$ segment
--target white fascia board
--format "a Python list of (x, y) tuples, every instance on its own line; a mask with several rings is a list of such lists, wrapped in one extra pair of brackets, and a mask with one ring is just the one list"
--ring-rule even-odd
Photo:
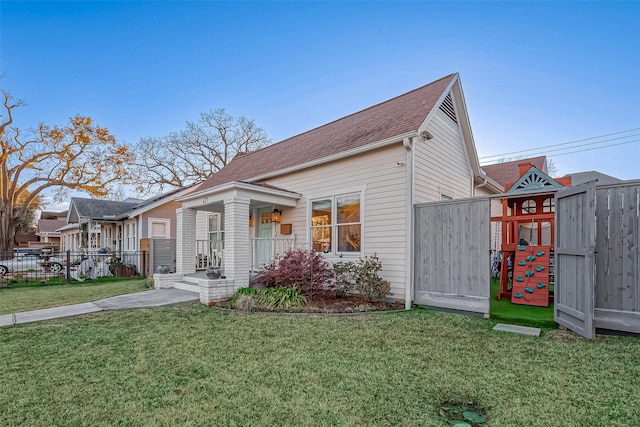
[(474, 177), (475, 188), (480, 188), (485, 187), (491, 189), (495, 193), (503, 193), (505, 190), (503, 186), (489, 176), (485, 174), (481, 174)]
[(436, 103), (423, 122), (419, 128), (417, 132), (418, 136), (423, 130), (428, 130), (427, 126), (430, 122), (440, 106), (455, 83), (459, 80), (459, 76), (457, 72), (455, 76), (447, 87), (443, 92)]
[[(342, 152), (332, 155), (265, 174), (256, 176), (243, 180), (249, 182), (259, 181), (316, 166), (331, 162), (388, 146), (393, 144), (402, 142), (404, 138), (417, 136), (417, 131), (411, 131), (404, 134), (385, 139), (360, 147)], [(233, 181), (215, 187), (209, 188), (199, 191), (177, 198), (176, 201), (185, 203), (190, 200), (213, 195), (219, 192), (225, 191), (229, 188), (234, 187), (243, 188), (242, 186), (248, 190), (256, 190), (255, 186), (241, 182)], [(282, 196), (289, 197), (293, 194), (298, 194), (282, 190), (277, 190), (264, 188), (265, 194), (270, 194), (277, 195), (279, 191)]]
[(79, 228), (79, 224), (77, 223), (70, 223), (55, 230), (59, 232), (68, 230), (72, 229), (76, 229)]
[(150, 210), (154, 209), (168, 202), (176, 200), (192, 188), (189, 188), (168, 197), (162, 198), (151, 204), (135, 210), (131, 212), (127, 215), (127, 218), (132, 218)]
[(461, 126), (469, 152), (469, 157), (471, 158), (474, 174), (480, 174), (480, 166), (471, 126), (466, 105), (466, 102), (461, 84), (458, 78), (458, 84), (454, 86), (454, 92), (460, 97), (459, 102), (462, 107), (462, 114), (458, 117), (462, 119)]
[(459, 74), (457, 72), (448, 86), (443, 92), (431, 111), (418, 130), (418, 134), (424, 130), (428, 130), (428, 125), (447, 95), (450, 91), (454, 91), (454, 101), (462, 108), (455, 108), (458, 114), (459, 124), (467, 150), (468, 160), (469, 158), (474, 175), (480, 176), (481, 172), (469, 119)]
[(416, 136), (418, 131), (411, 131), (409, 132), (395, 136), (369, 144), (329, 156), (293, 166), (283, 169), (265, 174), (249, 178), (245, 181), (258, 181), (286, 174), (290, 173), (342, 159), (366, 152), (371, 151), (397, 143), (401, 143), (404, 138)]
[(250, 184), (242, 182), (233, 181), (222, 185), (203, 190), (199, 192), (176, 199), (186, 208), (195, 208), (226, 200), (235, 197), (245, 197), (249, 199), (258, 199), (285, 206), (294, 207), (301, 195), (297, 193)]

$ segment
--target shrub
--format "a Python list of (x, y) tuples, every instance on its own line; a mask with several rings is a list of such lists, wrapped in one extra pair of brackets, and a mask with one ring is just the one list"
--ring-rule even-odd
[(244, 296), (248, 296), (250, 297), (256, 294), (257, 290), (249, 287), (241, 287), (236, 291), (232, 297), (231, 296), (230, 303), (234, 306), (239, 297)]
[(232, 306), (238, 310), (245, 311), (253, 311), (257, 308), (257, 303), (253, 295), (238, 295), (236, 299), (235, 299)]
[(359, 269), (355, 262), (338, 262), (333, 264), (336, 296), (340, 297), (352, 293), (356, 289), (357, 281), (358, 283)]
[(335, 283), (336, 293), (338, 296), (351, 293), (355, 291), (368, 300), (378, 300), (383, 298), (390, 294), (390, 286), (389, 282), (379, 277), (378, 273), (382, 268), (382, 264), (376, 254), (372, 256), (367, 256), (363, 259), (361, 258), (356, 262), (339, 262), (333, 265), (335, 276)]
[(284, 309), (294, 307), (301, 307), (305, 305), (307, 301), (306, 297), (302, 295), (297, 288), (266, 288), (258, 291), (254, 288), (239, 288), (229, 301), (231, 306), (239, 310), (248, 311), (253, 311), (260, 306), (269, 309)]
[(288, 251), (283, 258), (274, 261), (265, 267), (256, 283), (269, 288), (281, 287), (299, 289), (303, 294), (312, 296), (315, 292), (325, 289), (329, 289), (333, 287), (331, 280), (333, 277), (333, 272), (323, 257), (319, 254), (311, 250), (298, 249)]
[(281, 287), (279, 288), (267, 288), (262, 290), (257, 293), (257, 301), (263, 306), (270, 309), (298, 307), (302, 307), (306, 304), (307, 300), (305, 296), (301, 294), (297, 288), (287, 288)]
[(390, 283), (378, 276), (378, 272), (382, 270), (382, 264), (376, 254), (372, 256), (368, 256), (363, 259), (362, 258), (357, 261), (358, 271), (358, 278), (356, 287), (360, 294), (368, 300), (373, 300), (382, 299), (391, 293), (390, 290)]

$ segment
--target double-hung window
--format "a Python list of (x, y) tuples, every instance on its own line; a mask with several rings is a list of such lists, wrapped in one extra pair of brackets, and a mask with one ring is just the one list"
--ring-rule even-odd
[(356, 254), (361, 252), (361, 231), (362, 227), (361, 206), (361, 193), (336, 195), (311, 201), (311, 236), (313, 249), (318, 252), (322, 252), (331, 254), (352, 253)]
[(125, 233), (125, 250), (129, 250), (132, 251), (136, 250), (136, 226), (135, 222), (129, 222), (124, 225)]
[(210, 214), (208, 218), (208, 232), (210, 245), (214, 248), (222, 249), (224, 240), (224, 218), (222, 214)]

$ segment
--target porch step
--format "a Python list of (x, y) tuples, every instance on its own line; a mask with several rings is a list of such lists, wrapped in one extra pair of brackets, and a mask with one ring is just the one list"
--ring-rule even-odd
[(178, 281), (173, 282), (173, 288), (199, 293), (200, 289), (198, 284), (194, 282), (182, 280)]

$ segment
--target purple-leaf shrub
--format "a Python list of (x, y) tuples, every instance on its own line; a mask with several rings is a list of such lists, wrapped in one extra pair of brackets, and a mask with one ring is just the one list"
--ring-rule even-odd
[(332, 289), (334, 285), (332, 284), (333, 272), (328, 263), (321, 255), (311, 250), (299, 249), (289, 251), (279, 260), (275, 260), (266, 266), (257, 280), (262, 285), (266, 287), (275, 287), (296, 288), (300, 290), (302, 294), (307, 295), (312, 297), (317, 291), (328, 289)]

